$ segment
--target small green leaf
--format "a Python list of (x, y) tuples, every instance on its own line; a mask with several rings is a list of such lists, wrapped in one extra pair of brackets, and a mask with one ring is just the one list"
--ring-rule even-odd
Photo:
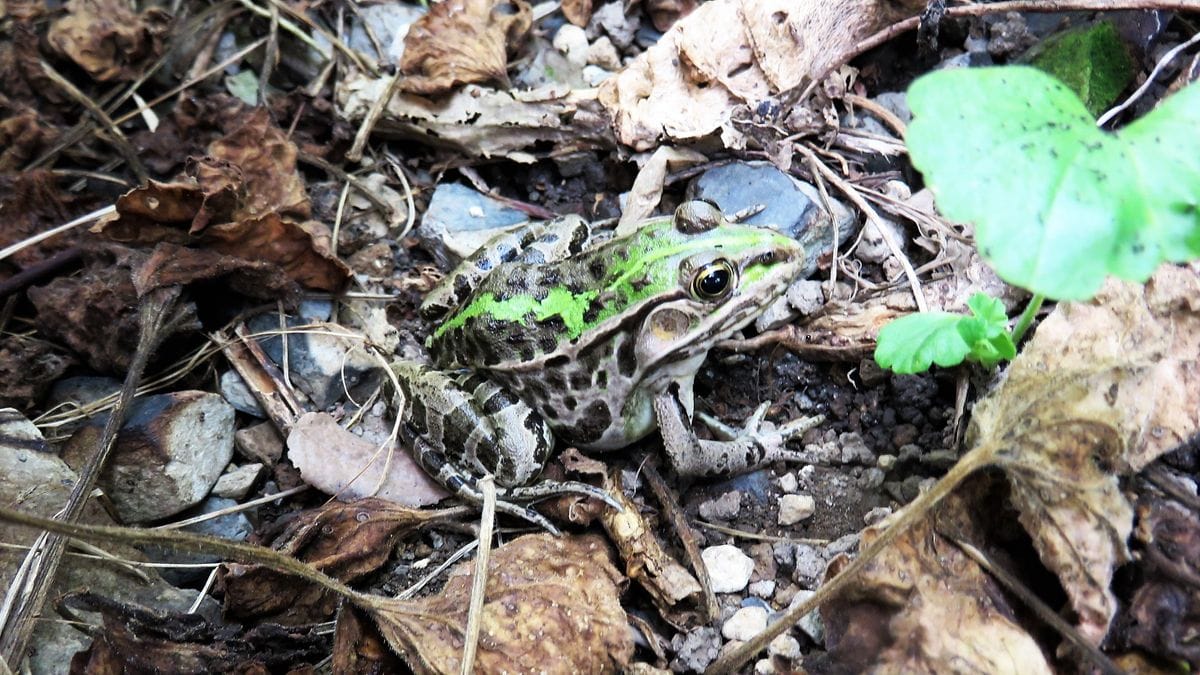
[(942, 312), (924, 312), (902, 317), (881, 327), (874, 356), (880, 366), (900, 374), (910, 374), (927, 371), (932, 363), (945, 367), (957, 365), (963, 362), (971, 350), (958, 329), (958, 323), (968, 317)]
[(1008, 318), (1001, 302), (982, 293), (975, 293), (967, 302), (973, 316), (967, 316), (942, 312), (926, 312), (907, 316), (889, 323), (881, 329), (874, 357), (879, 365), (900, 374), (909, 374), (927, 371), (932, 363), (944, 367), (958, 365), (967, 360), (976, 361), (989, 368), (1002, 361), (1015, 357), (1015, 346), (1007, 327)]
[(225, 85), (229, 93), (248, 105), (257, 105), (259, 82), (257, 74), (248, 68), (240, 71), (233, 75), (225, 76)]
[(1102, 21), (1089, 26), (1068, 30), (1051, 37), (1036, 48), (1037, 52), (1029, 61), (1032, 65), (1058, 79), (1075, 92), (1084, 103), (1090, 114), (1097, 116), (1111, 105), (1134, 78), (1135, 64), (1112, 21)]
[(940, 211), (951, 219), (976, 224), (976, 241), (982, 255), (1006, 281), (1054, 299), (1085, 299), (1094, 294), (1107, 274), (1141, 283), (1164, 261), (1183, 262), (1200, 256), (1200, 84), (1190, 85), (1159, 104), (1158, 108), (1114, 135), (1099, 130), (1079, 99), (1061, 83), (1031, 67), (1002, 67), (934, 72), (915, 81), (907, 98), (915, 116), (906, 138), (912, 160), (936, 195)]

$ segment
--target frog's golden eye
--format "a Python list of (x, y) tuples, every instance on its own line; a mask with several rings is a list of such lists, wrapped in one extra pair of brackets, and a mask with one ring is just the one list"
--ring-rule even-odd
[(692, 292), (695, 297), (700, 300), (710, 301), (719, 299), (727, 295), (734, 286), (735, 278), (735, 271), (730, 262), (724, 259), (717, 259), (697, 269), (692, 280)]

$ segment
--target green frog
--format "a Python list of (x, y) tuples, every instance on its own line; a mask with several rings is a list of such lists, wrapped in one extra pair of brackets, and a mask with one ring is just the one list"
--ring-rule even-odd
[(693, 431), (693, 380), (712, 346), (748, 325), (806, 269), (802, 245), (774, 230), (731, 223), (708, 201), (683, 202), (673, 215), (649, 220), (628, 236), (614, 237), (575, 217), (526, 226), (499, 236), (463, 262), (426, 297), (421, 314), (437, 324), (426, 344), (437, 368), (406, 362), (394, 363), (403, 436), (422, 467), (453, 492), (475, 503), (482, 500), (475, 481), (491, 473), (501, 489), (498, 509), (556, 531), (545, 518), (522, 503), (563, 493), (579, 493), (615, 503), (604, 491), (581, 482), (535, 481), (557, 441), (588, 450), (622, 449), (658, 429), (673, 467), (684, 475), (710, 475), (737, 472), (777, 460), (800, 460), (798, 454), (785, 449), (785, 442), (821, 422), (821, 417), (797, 420), (778, 428), (762, 422), (767, 406), (763, 403), (740, 431), (701, 415), (718, 440), (699, 439)]

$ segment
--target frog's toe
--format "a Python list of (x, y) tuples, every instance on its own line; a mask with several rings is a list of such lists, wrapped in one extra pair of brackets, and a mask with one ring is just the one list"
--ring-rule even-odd
[(553, 536), (561, 536), (561, 531), (544, 516), (531, 508), (503, 500), (497, 500), (496, 505), (496, 510), (520, 518), (540, 527)]
[(623, 510), (622, 505), (606, 491), (601, 488), (586, 483), (575, 481), (565, 481), (544, 480), (532, 485), (506, 488), (505, 497), (520, 501), (531, 501), (567, 495), (579, 495), (599, 500), (619, 511)]

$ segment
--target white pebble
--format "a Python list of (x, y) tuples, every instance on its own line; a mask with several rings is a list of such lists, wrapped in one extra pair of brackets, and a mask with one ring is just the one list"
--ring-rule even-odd
[(734, 545), (718, 545), (703, 550), (701, 555), (710, 579), (713, 591), (719, 593), (730, 593), (742, 591), (747, 586), (754, 569), (754, 561)]
[(809, 495), (785, 494), (779, 498), (779, 506), (778, 523), (785, 526), (792, 525), (811, 517), (815, 512), (815, 499)]
[(748, 641), (766, 628), (768, 615), (767, 610), (758, 606), (742, 607), (728, 619), (724, 623), (722, 627), (722, 634), (727, 640)]

